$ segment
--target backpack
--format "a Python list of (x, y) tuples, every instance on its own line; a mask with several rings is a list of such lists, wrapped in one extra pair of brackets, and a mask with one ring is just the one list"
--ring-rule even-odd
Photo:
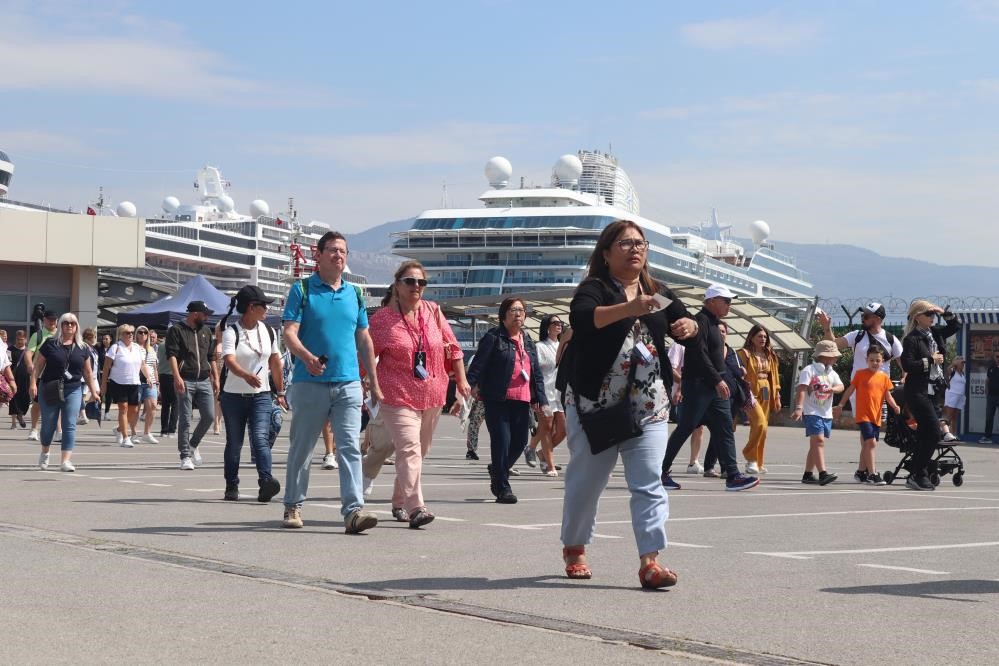
[(854, 353), (856, 354), (857, 347), (862, 340), (866, 336), (870, 337), (870, 344), (874, 344), (878, 346), (887, 357), (889, 360), (893, 358), (891, 349), (894, 345), (896, 340), (895, 336), (888, 331), (884, 330), (889, 348), (885, 349), (881, 343), (865, 329), (861, 329), (856, 336), (853, 346)]
[[(228, 366), (223, 359), (221, 364), (222, 366), (220, 372), (220, 390), (224, 389), (226, 380), (228, 375)], [(236, 336), (234, 348), (239, 346), (239, 337), (237, 324), (233, 323), (227, 326), (227, 328), (232, 328)], [(275, 333), (272, 327), (265, 324), (265, 328), (267, 329), (270, 339), (271, 347), (272, 349), (275, 339)], [(269, 377), (269, 382), (273, 384), (272, 380)], [(271, 389), (273, 392), (273, 385)]]
[[(308, 282), (309, 278), (302, 278), (299, 282), (303, 297), (302, 304), (302, 309), (306, 308), (308, 304), (309, 294)], [(350, 285), (354, 288), (357, 300), (359, 310), (363, 310), (366, 309), (363, 295), (360, 287), (352, 283)]]

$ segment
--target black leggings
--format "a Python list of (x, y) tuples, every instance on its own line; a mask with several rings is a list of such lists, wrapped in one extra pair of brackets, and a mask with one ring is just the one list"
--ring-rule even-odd
[(916, 448), (913, 452), (911, 473), (918, 478), (927, 474), (927, 468), (940, 440), (939, 418), (929, 395), (925, 392), (905, 390), (903, 394), (906, 407), (917, 422), (916, 442)]
[(176, 392), (173, 380), (173, 375), (159, 374), (159, 383), (161, 403), (161, 433), (168, 434), (172, 434), (176, 432), (179, 412), (176, 407)]

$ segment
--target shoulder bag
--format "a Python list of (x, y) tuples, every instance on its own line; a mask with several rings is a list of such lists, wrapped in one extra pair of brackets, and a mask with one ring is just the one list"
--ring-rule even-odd
[(635, 421), (631, 405), (630, 390), (636, 375), (638, 360), (634, 358), (629, 371), (624, 398), (614, 405), (586, 413), (580, 411), (580, 401), (578, 391), (573, 391), (577, 415), (589, 442), (591, 451), (595, 455), (623, 442), (642, 434), (643, 430)]
[(48, 405), (61, 405), (65, 403), (64, 386), (64, 380), (60, 378), (54, 380), (50, 380), (43, 385), (43, 398)]

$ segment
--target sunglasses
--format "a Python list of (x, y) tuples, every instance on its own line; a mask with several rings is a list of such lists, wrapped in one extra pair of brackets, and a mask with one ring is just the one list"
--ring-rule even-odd
[(402, 277), (404, 278), (399, 278), (399, 282), (403, 283), (410, 287), (419, 285), (418, 286), (422, 288), (427, 286), (428, 280), (422, 278), (408, 277)]
[(62, 321), (62, 326), (77, 326), (77, 323), (72, 321), (64, 321), (63, 323)]
[(563, 322), (559, 321), (553, 321), (548, 325), (553, 326), (563, 327), (564, 326)]
[(266, 308), (267, 306), (268, 305), (264, 303), (259, 301), (251, 301), (248, 305), (251, 307), (262, 307)]
[(132, 331), (124, 331), (126, 332), (122, 332), (122, 336), (130, 336), (134, 335), (134, 332)]

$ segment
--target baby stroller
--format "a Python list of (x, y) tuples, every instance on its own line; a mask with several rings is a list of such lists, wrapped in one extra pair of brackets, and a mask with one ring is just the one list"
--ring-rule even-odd
[[(883, 476), (886, 483), (890, 484), (897, 479), (904, 481), (912, 474), (911, 463), (917, 444), (916, 429), (907, 422), (909, 418), (904, 402), (901, 388), (897, 388), (891, 394), (901, 409), (901, 414), (896, 415), (893, 410), (888, 409), (886, 430), (884, 440), (887, 445), (898, 449), (903, 453), (903, 457), (893, 472), (886, 471)], [(938, 486), (943, 476), (953, 474), (952, 482), (956, 486), (963, 485), (964, 468), (962, 459), (950, 443), (939, 441), (928, 467), (929, 479), (934, 486)], [(904, 476), (899, 475), (905, 470)]]

